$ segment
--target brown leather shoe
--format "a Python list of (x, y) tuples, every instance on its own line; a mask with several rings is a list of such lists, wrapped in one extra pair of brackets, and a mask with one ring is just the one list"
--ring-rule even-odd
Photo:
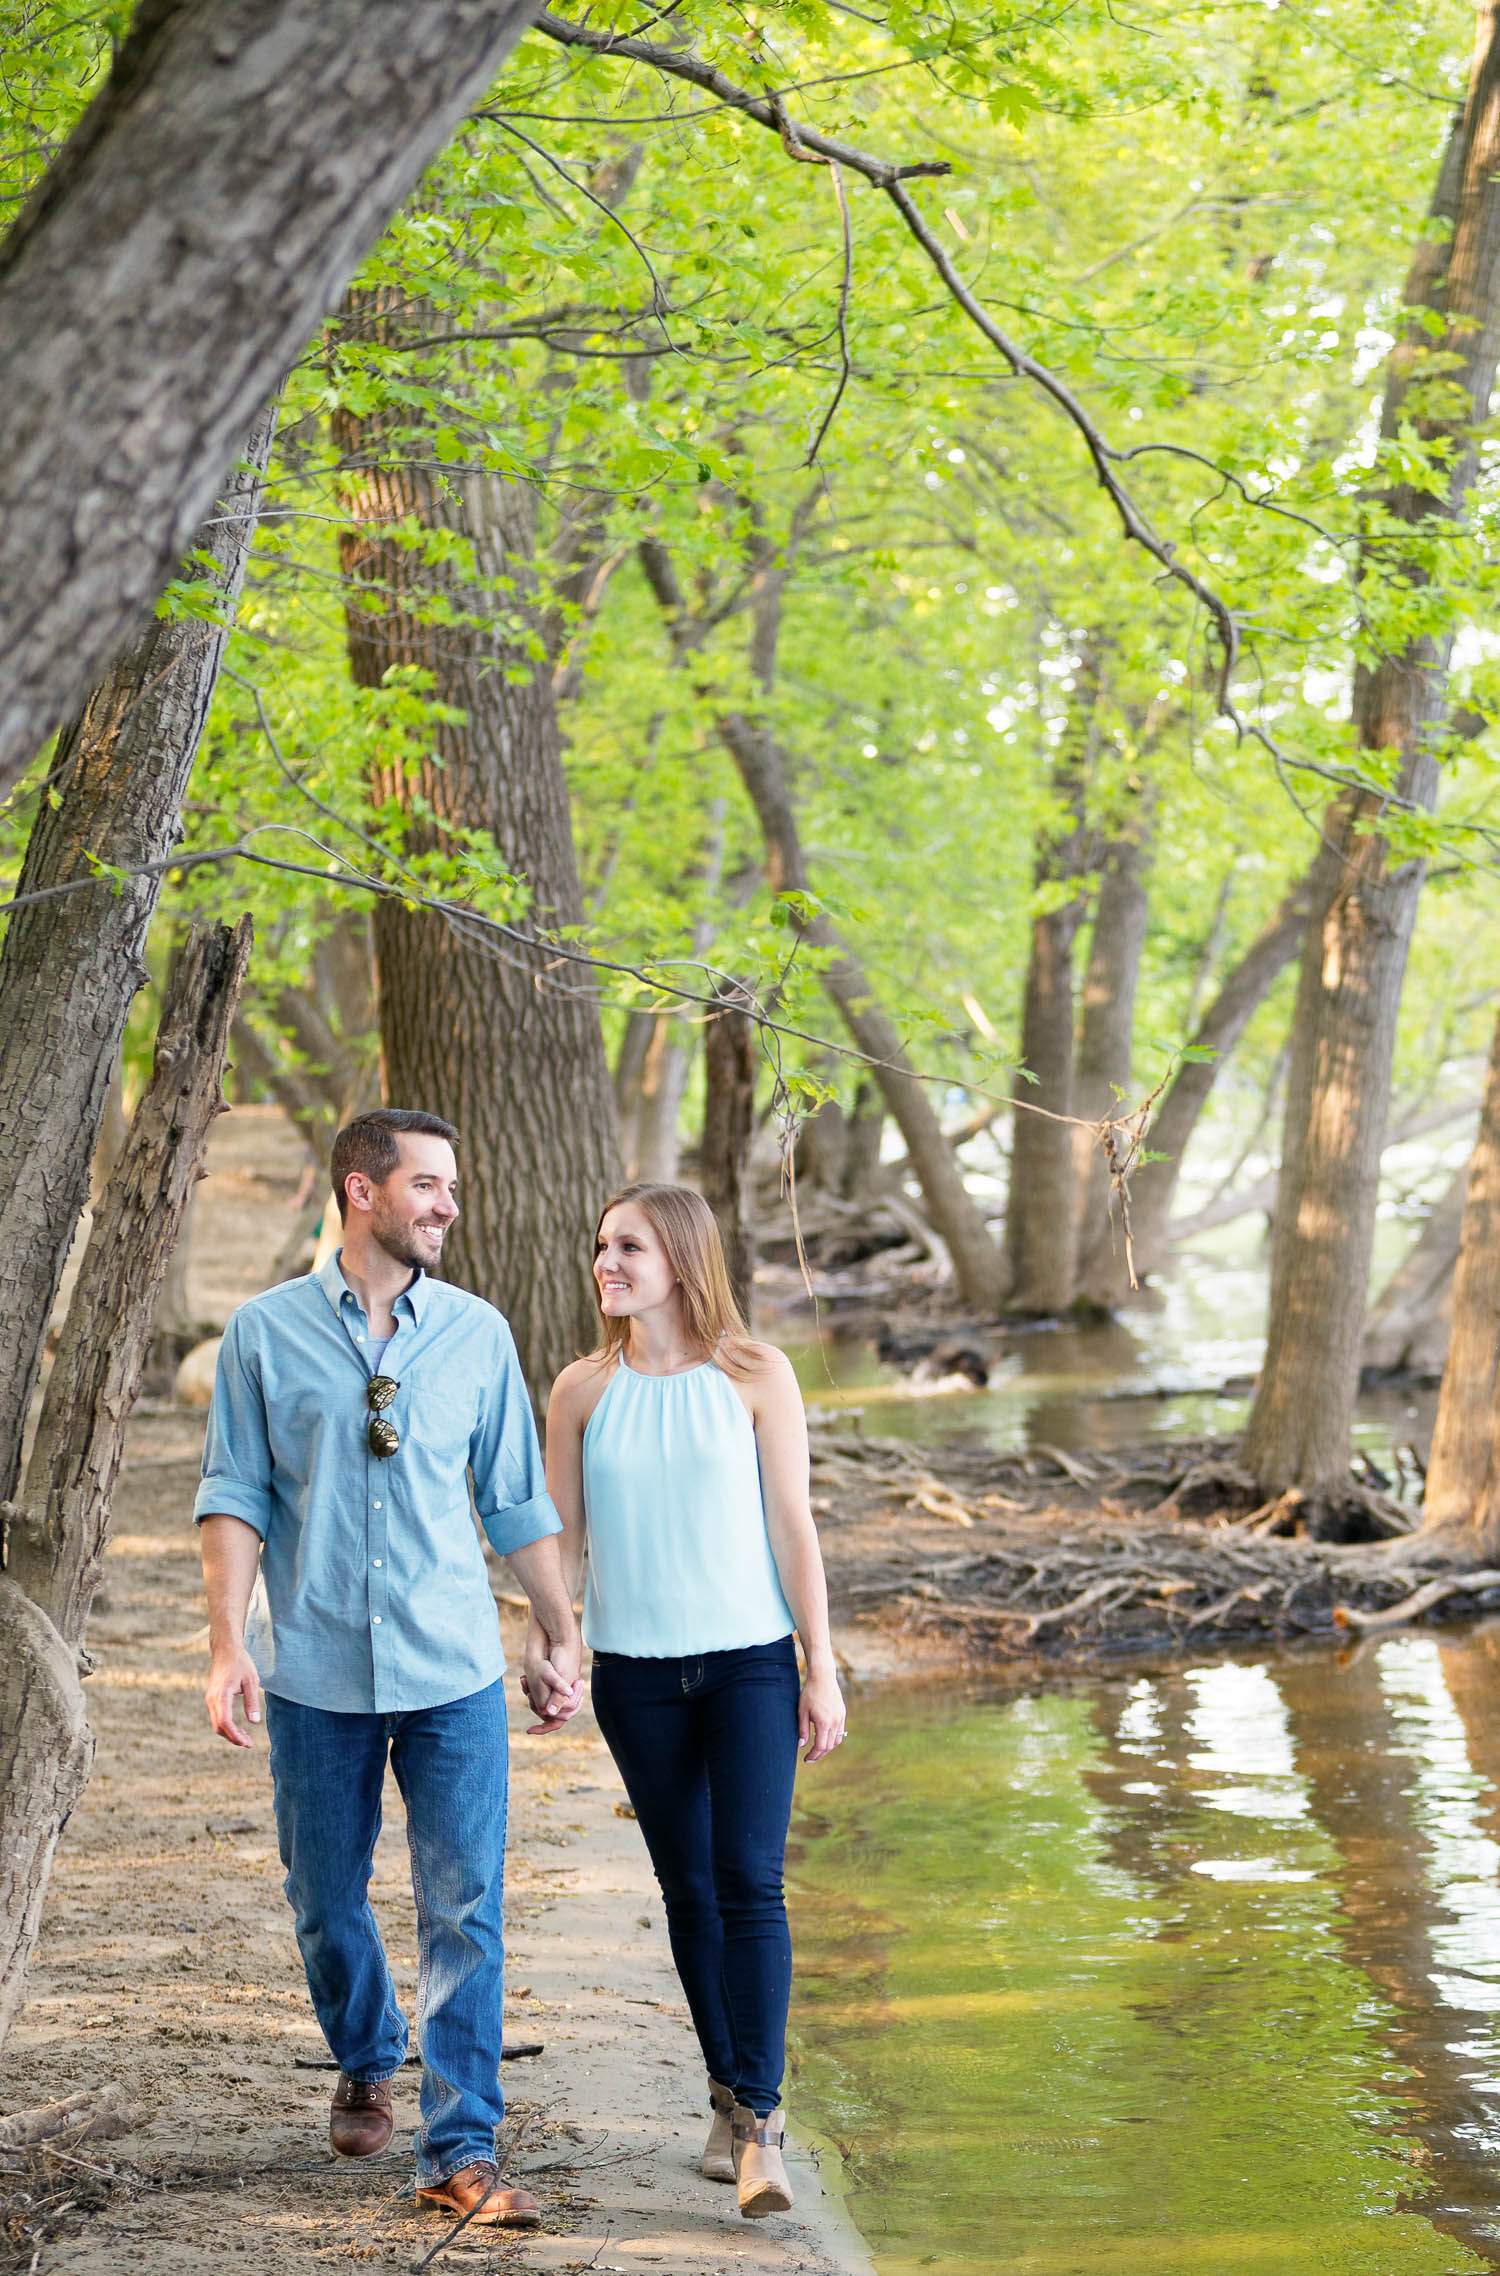
[(350, 2158), (368, 2157), (384, 2150), (391, 2140), (394, 2129), (391, 2080), (360, 2081), (341, 2071), (332, 2102), (329, 2130), (330, 2146), (337, 2155)]
[(477, 2161), (462, 2168), (438, 2184), (416, 2189), (417, 2200), (438, 2208), (453, 2218), (469, 2217), (471, 2226), (495, 2225), (508, 2228), (533, 2229), (541, 2225), (541, 2207), (528, 2191), (505, 2184), (494, 2162)]

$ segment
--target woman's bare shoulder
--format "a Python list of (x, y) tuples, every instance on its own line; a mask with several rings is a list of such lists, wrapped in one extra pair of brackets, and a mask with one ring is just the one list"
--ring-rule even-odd
[(561, 1371), (553, 1383), (547, 1412), (582, 1425), (587, 1419), (614, 1374), (613, 1364), (589, 1353), (572, 1362)]

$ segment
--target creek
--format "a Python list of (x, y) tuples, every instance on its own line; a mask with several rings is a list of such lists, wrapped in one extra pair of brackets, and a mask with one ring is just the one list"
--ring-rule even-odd
[(990, 1688), (937, 1679), (855, 1695), (848, 1746), (801, 1778), (788, 1880), (798, 1958), (792, 2090), (795, 2111), (845, 2153), (850, 2211), (884, 2276), (1228, 2276), (1454, 2276), (1500, 2263), (1500, 1624), (1461, 1635), (1389, 1637), (1344, 1655), (1288, 1653)]
[[(880, 1360), (867, 1336), (842, 1332), (835, 1312), (824, 1315), (820, 1335), (805, 1310), (778, 1321), (774, 1335), (793, 1361), (812, 1417), (885, 1436), (939, 1444), (956, 1434), (1008, 1454), (1047, 1445), (1085, 1456), (1093, 1448), (1112, 1450), (1158, 1436), (1230, 1435), (1239, 1432), (1249, 1411), (1251, 1381), (1262, 1357), (1267, 1292), (1265, 1262), (1255, 1238), (1239, 1228), (1181, 1256), (1171, 1280), (1113, 1319), (1085, 1325), (1051, 1322), (1015, 1331), (985, 1387), (927, 1381)], [(1389, 1472), (1394, 1448), (1413, 1443), (1425, 1459), (1436, 1406), (1436, 1391), (1397, 1385), (1361, 1393), (1352, 1435), (1355, 1449)]]

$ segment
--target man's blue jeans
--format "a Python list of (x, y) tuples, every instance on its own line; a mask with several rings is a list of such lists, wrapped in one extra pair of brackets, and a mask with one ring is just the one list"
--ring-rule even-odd
[(760, 2116), (779, 2103), (791, 1974), (791, 1949), (783, 1892), (783, 1868), (798, 1749), (799, 1680), (795, 1644), (789, 1635), (777, 1642), (678, 1659), (594, 1653), (591, 1688), (596, 1720), (623, 1778), (662, 1890), (673, 1956), (709, 2073)]
[(401, 2068), (408, 2037), (368, 1895), (387, 1754), (405, 1804), (418, 1933), (417, 2039), (423, 2065), (417, 2157), (419, 2183), (434, 2184), (470, 2162), (495, 2156), (495, 2128), (504, 2113), (499, 2071), (502, 2048), (502, 1907), (509, 1753), (502, 1682), (435, 1708), (386, 1715), (330, 1712), (267, 1694), (266, 1709), (280, 1850), (313, 2007), (339, 2068), (358, 2080), (384, 2080)]

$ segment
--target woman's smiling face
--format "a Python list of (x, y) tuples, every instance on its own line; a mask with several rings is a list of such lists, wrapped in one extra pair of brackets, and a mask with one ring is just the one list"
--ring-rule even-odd
[(679, 1284), (659, 1236), (643, 1209), (626, 1201), (607, 1211), (600, 1225), (593, 1268), (602, 1313), (609, 1318), (631, 1317), (669, 1302)]

